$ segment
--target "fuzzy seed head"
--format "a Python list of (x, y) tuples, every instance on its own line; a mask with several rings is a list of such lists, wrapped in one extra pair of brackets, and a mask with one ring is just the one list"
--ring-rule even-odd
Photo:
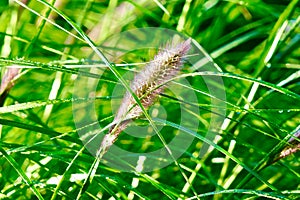
[[(186, 55), (189, 50), (191, 46), (191, 39), (189, 39), (175, 46), (174, 41), (167, 45), (165, 49), (161, 50), (147, 66), (140, 72), (136, 75), (130, 85), (130, 87), (133, 92), (140, 100), (142, 105), (146, 109), (153, 104), (157, 96), (163, 91), (166, 86), (166, 83), (172, 78), (179, 72), (184, 60), (184, 56)], [(102, 142), (101, 146), (107, 150), (113, 143), (117, 138), (117, 137), (126, 127), (131, 120), (138, 117), (142, 114), (142, 110), (139, 105), (137, 105), (135, 100), (131, 94), (127, 91), (117, 112), (113, 122), (114, 125), (112, 126), (107, 135), (114, 135), (114, 141), (110, 140), (111, 137), (105, 136)]]
[[(131, 83), (130, 87), (137, 97), (141, 100), (141, 104), (146, 108), (147, 108), (153, 104), (157, 96), (163, 91), (166, 86), (165, 83), (175, 76), (179, 71), (183, 63), (184, 57), (187, 53), (190, 48), (191, 43), (191, 39), (189, 39), (184, 42), (179, 44), (174, 47), (174, 43), (167, 45), (167, 47), (159, 52), (151, 62), (140, 72), (136, 75)], [(118, 111), (115, 117), (114, 121), (135, 118), (141, 115), (142, 111), (140, 107), (136, 103), (134, 99), (128, 91), (127, 91), (125, 95)]]

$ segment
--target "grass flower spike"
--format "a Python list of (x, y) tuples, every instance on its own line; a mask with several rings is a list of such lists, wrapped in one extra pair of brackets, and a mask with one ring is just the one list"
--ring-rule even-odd
[[(154, 103), (156, 98), (165, 88), (168, 81), (175, 76), (179, 72), (184, 60), (184, 56), (186, 55), (189, 50), (191, 46), (191, 38), (185, 41), (176, 45), (174, 40), (169, 44), (157, 54), (151, 62), (140, 72), (136, 75), (130, 85), (130, 87), (133, 92), (139, 99), (144, 108), (148, 108), (150, 106)], [(114, 143), (118, 136), (126, 127), (131, 120), (138, 117), (142, 115), (142, 110), (133, 97), (130, 92), (127, 91), (112, 123), (113, 125), (110, 129), (108, 133), (104, 138), (101, 144), (101, 149), (103, 149), (105, 153), (113, 143)]]

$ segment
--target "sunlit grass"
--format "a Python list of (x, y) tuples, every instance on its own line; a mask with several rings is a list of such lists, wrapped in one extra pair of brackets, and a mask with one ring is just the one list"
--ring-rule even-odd
[[(8, 69), (20, 68), (18, 75), (11, 78), (1, 94), (0, 121), (0, 172), (0, 199), (7, 199), (193, 199), (296, 199), (300, 195), (299, 152), (288, 156), (273, 163), (293, 135), (299, 128), (300, 117), (299, 56), (299, 1), (222, 1), (82, 1), (57, 0), (47, 2), (42, 0), (22, 1), (0, 3), (0, 56), (1, 76), (3, 80)], [(168, 143), (180, 132), (194, 139), (180, 158), (174, 158), (175, 152), (161, 157), (155, 156), (146, 158), (144, 168), (148, 162), (157, 163), (171, 160), (169, 165), (146, 172), (140, 171), (137, 163), (131, 164), (127, 158), (108, 152), (106, 157), (98, 163), (82, 142), (82, 137), (107, 131), (116, 111), (111, 102), (118, 103), (122, 98), (122, 94), (116, 94), (115, 87), (127, 89), (130, 75), (140, 71), (153, 57), (158, 49), (138, 49), (122, 54), (127, 48), (135, 45), (129, 41), (120, 40), (118, 45), (110, 43), (110, 37), (129, 30), (147, 27), (159, 27), (174, 30), (194, 39), (208, 52), (212, 60), (197, 71), (188, 62), (167, 90), (158, 97), (156, 104), (148, 112), (148, 116), (139, 119), (116, 141), (116, 145), (129, 152), (148, 153), (165, 146), (157, 135), (163, 136)], [(152, 137), (138, 138), (128, 134), (135, 126), (150, 127), (147, 131)], [(197, 126), (192, 123), (181, 124), (178, 116), (181, 107), (197, 121)], [(125, 172), (106, 163), (119, 160), (129, 172)], [(196, 98), (175, 95), (171, 86), (178, 88), (185, 94), (194, 93)], [(225, 89), (224, 100), (212, 92)], [(190, 52), (189, 59), (197, 59), (200, 51)], [(86, 108), (94, 104), (95, 116)], [(183, 147), (179, 145), (172, 148), (181, 152)], [(97, 171), (93, 171), (92, 164), (99, 164)], [(90, 87), (95, 87), (95, 92), (87, 92)], [(138, 41), (140, 35), (135, 35), (134, 41)], [(179, 81), (183, 79), (187, 80), (189, 84)]]

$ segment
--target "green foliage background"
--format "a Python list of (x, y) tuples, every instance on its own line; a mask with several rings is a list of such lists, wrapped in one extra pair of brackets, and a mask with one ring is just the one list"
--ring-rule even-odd
[[(78, 0), (23, 0), (7, 1), (1, 0), (0, 9), (0, 64), (2, 78), (7, 68), (13, 66), (21, 68), (21, 73), (13, 80), (14, 84), (0, 109), (0, 199), (198, 199), (298, 199), (300, 195), (300, 165), (299, 152), (273, 163), (272, 162), (285, 146), (290, 146), (287, 142), (299, 125), (300, 119), (300, 77), (300, 44), (300, 9), (298, 0), (287, 1), (257, 0), (253, 1), (217, 0), (202, 1), (182, 0), (161, 1), (153, 0), (124, 1)], [(211, 119), (210, 98), (205, 94), (206, 88), (201, 86), (201, 76), (187, 77), (193, 88), (203, 92), (197, 92), (200, 125), (191, 129), (189, 133), (196, 138), (188, 150), (175, 162), (165, 168), (146, 173), (130, 173), (121, 172), (100, 162), (96, 175), (87, 178), (86, 174), (90, 171), (95, 158), (86, 150), (77, 133), (73, 118), (72, 104), (76, 101), (88, 103), (89, 99), (73, 99), (74, 84), (80, 68), (96, 65), (103, 65), (103, 60), (91, 56), (94, 52), (90, 40), (105, 54), (109, 47), (105, 47), (105, 41), (112, 35), (124, 31), (144, 27), (161, 27), (175, 30), (198, 41), (224, 72), (213, 75), (223, 78), (226, 94), (226, 111), (227, 126), (214, 128), (220, 137), (213, 150), (200, 159), (198, 155)], [(112, 121), (113, 115), (110, 105), (113, 89), (118, 81), (110, 69), (105, 67), (104, 75), (100, 80), (95, 102), (98, 115), (98, 123), (104, 127)], [(163, 94), (159, 99), (158, 105), (163, 105), (168, 113), (168, 121), (174, 121), (176, 125), (168, 124), (160, 133), (168, 140), (177, 129), (191, 128), (176, 124), (176, 114), (179, 101)], [(116, 143), (124, 149), (145, 152), (164, 146), (158, 138), (146, 141), (133, 139), (123, 134)], [(131, 64), (148, 61), (152, 58), (149, 51), (140, 51), (125, 56), (112, 68), (121, 74), (137, 69)], [(136, 123), (147, 124), (148, 120), (140, 119)], [(182, 73), (190, 72), (187, 65)], [(117, 67), (123, 63), (126, 67)], [(83, 76), (92, 76), (88, 73)]]

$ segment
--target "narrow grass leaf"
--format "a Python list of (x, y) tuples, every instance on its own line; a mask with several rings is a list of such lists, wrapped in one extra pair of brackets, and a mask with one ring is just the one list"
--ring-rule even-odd
[(16, 171), (23, 180), (25, 183), (33, 192), (39, 200), (43, 200), (44, 199), (40, 193), (34, 185), (32, 181), (30, 179), (21, 168), (13, 157), (11, 156), (0, 146), (0, 151), (4, 156), (6, 159), (10, 164)]

